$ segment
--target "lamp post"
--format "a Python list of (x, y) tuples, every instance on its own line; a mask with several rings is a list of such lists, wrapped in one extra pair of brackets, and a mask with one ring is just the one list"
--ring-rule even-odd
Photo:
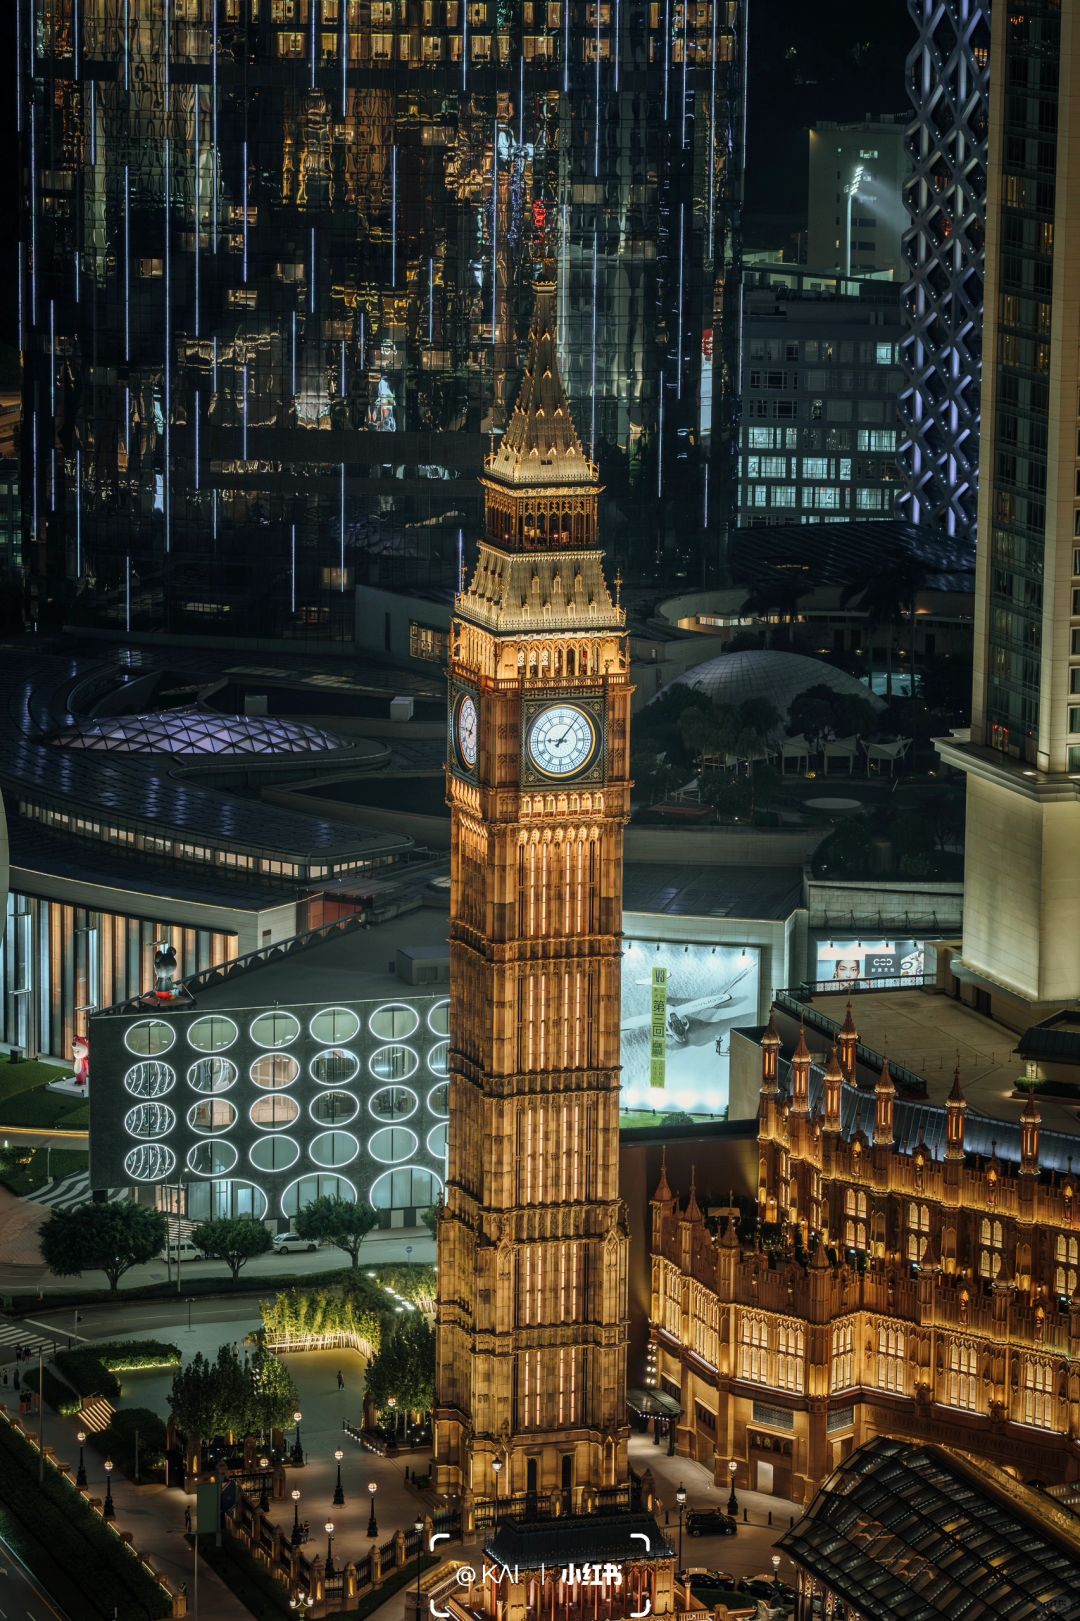
[(337, 1467), (336, 1483), (332, 1501), (335, 1506), (342, 1506), (346, 1503), (342, 1484), (341, 1467), (344, 1454), (340, 1447), (335, 1450), (334, 1455)]
[(398, 1428), (397, 1399), (394, 1395), (388, 1396), (388, 1404), (391, 1414), (391, 1439), (396, 1447)]
[(864, 174), (864, 169), (862, 165), (858, 165), (853, 172), (851, 180), (844, 188), (847, 201), (846, 208), (846, 275), (850, 278), (852, 271), (852, 205)]
[(298, 1549), (302, 1542), (302, 1534), (299, 1519), (299, 1502), (301, 1494), (299, 1488), (294, 1488), (291, 1493), (294, 1506), (294, 1520), (290, 1538), (290, 1544), (293, 1549)]
[(730, 1483), (730, 1493), (726, 1512), (731, 1516), (737, 1516), (739, 1508), (735, 1487), (735, 1479), (737, 1468), (737, 1462), (733, 1458), (728, 1464)]
[(685, 1487), (680, 1483), (676, 1490), (675, 1499), (679, 1511), (678, 1534), (678, 1568), (681, 1572), (683, 1566), (683, 1532), (684, 1514), (687, 1497)]
[(779, 1589), (779, 1571), (781, 1560), (779, 1554), (773, 1554), (771, 1558), (771, 1562), (774, 1574), (774, 1583)]
[(327, 1553), (325, 1565), (325, 1573), (327, 1577), (335, 1576), (335, 1569), (333, 1561), (332, 1546), (334, 1531), (334, 1521), (327, 1519), (324, 1528), (327, 1534)]
[(106, 1493), (103, 1510), (103, 1514), (106, 1521), (111, 1521), (115, 1519), (115, 1510), (111, 1490), (111, 1473), (114, 1466), (111, 1458), (107, 1458), (104, 1463), (104, 1467), (106, 1474)]
[(492, 1467), (494, 1478), (494, 1526), (497, 1531), (499, 1516), (499, 1487), (500, 1473), (503, 1466), (501, 1459), (497, 1458), (493, 1460)]
[(417, 1533), (417, 1577), (415, 1618), (419, 1621), (421, 1600), (422, 1538), (424, 1523), (422, 1517), (418, 1516), (414, 1523), (414, 1528)]
[(80, 1448), (78, 1468), (76, 1478), (76, 1484), (78, 1488), (83, 1489), (87, 1488), (87, 1478), (84, 1460), (84, 1448), (87, 1437), (85, 1430), (80, 1430), (77, 1435)]
[(268, 1513), (270, 1505), (267, 1482), (265, 1472), (269, 1469), (270, 1461), (268, 1457), (260, 1457), (259, 1462), (260, 1468), (264, 1473), (259, 1504), (259, 1508), (262, 1513)]
[(371, 1481), (367, 1484), (370, 1497), (370, 1510), (367, 1528), (367, 1535), (372, 1538), (378, 1536), (378, 1528), (376, 1516), (376, 1503), (377, 1481)]
[(303, 1417), (301, 1410), (296, 1410), (292, 1416), (296, 1427), (295, 1437), (290, 1456), (291, 1463), (295, 1466), (301, 1466), (305, 1463), (301, 1440), (300, 1423)]
[(306, 1620), (310, 1613), (311, 1601), (306, 1595), (295, 1595), (289, 1598), (289, 1608), (297, 1612), (302, 1621)]

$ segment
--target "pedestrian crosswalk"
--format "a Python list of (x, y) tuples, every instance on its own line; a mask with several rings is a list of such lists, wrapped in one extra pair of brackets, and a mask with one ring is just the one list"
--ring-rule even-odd
[(16, 1348), (20, 1346), (36, 1360), (39, 1350), (50, 1356), (55, 1348), (63, 1348), (66, 1344), (66, 1339), (63, 1335), (58, 1339), (33, 1332), (24, 1325), (5, 1318), (0, 1318), (0, 1362), (13, 1361)]

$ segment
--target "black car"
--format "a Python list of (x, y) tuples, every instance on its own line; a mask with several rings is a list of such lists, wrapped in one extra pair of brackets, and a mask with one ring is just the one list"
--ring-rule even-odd
[(718, 1508), (690, 1512), (686, 1515), (685, 1526), (689, 1535), (695, 1537), (705, 1535), (736, 1535), (738, 1527), (736, 1519)]

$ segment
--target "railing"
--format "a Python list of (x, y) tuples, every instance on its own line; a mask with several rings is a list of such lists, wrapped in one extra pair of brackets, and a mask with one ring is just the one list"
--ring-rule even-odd
[[(797, 989), (781, 989), (774, 994), (774, 1004), (812, 1029), (834, 1041), (840, 1032), (840, 1023), (811, 1005), (806, 998), (813, 993), (808, 986)], [(925, 1097), (927, 1091), (925, 1077), (890, 1059), (890, 1070), (898, 1089), (902, 1092), (919, 1097)], [(856, 1045), (856, 1060), (871, 1070), (880, 1072), (885, 1056), (859, 1040)], [(904, 988), (918, 988), (924, 981), (912, 978), (904, 982)]]

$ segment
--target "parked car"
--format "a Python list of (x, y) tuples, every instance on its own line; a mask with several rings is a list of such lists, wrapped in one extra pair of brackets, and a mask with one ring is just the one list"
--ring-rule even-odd
[(680, 1582), (688, 1582), (695, 1588), (711, 1587), (724, 1588), (735, 1588), (736, 1578), (731, 1573), (714, 1568), (690, 1566), (677, 1573)]
[(304, 1239), (294, 1232), (290, 1232), (275, 1235), (272, 1241), (274, 1252), (280, 1254), (288, 1254), (292, 1252), (315, 1252), (319, 1246), (316, 1240)]
[(177, 1261), (181, 1262), (202, 1260), (206, 1258), (204, 1252), (188, 1238), (183, 1238), (178, 1242), (174, 1240), (167, 1244), (160, 1252), (160, 1259), (168, 1261)]
[(737, 1520), (718, 1507), (703, 1510), (691, 1511), (686, 1515), (685, 1526), (689, 1535), (695, 1537), (706, 1535), (736, 1535), (738, 1527)]

